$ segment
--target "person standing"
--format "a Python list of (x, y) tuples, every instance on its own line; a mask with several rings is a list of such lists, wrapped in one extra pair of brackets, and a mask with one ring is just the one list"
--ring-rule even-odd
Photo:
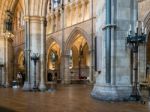
[(22, 76), (20, 72), (17, 74), (17, 79), (19, 87), (20, 86), (22, 82)]

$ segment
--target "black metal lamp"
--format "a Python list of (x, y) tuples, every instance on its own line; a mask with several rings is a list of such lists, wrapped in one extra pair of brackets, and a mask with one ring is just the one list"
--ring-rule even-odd
[(144, 28), (144, 25), (142, 21), (142, 28), (139, 28), (139, 25), (138, 20), (135, 28), (135, 34), (132, 34), (131, 25), (130, 26), (127, 38), (127, 44), (131, 46), (131, 48), (133, 51), (134, 52), (138, 52), (138, 48), (139, 44), (145, 43), (146, 41), (147, 30), (148, 29)]
[(139, 24), (139, 23), (137, 20), (137, 22), (134, 33), (131, 32), (133, 32), (131, 26), (130, 24), (130, 26), (127, 38), (127, 44), (131, 50), (132, 54), (133, 53), (134, 58), (133, 62), (134, 60), (133, 64), (134, 62), (134, 69), (133, 67), (134, 73), (134, 80), (133, 84), (131, 97), (135, 98), (135, 100), (140, 100), (141, 97), (138, 89), (138, 47), (141, 43), (142, 44), (146, 43), (147, 39), (146, 40), (147, 34), (147, 30), (148, 29), (144, 28), (144, 24), (143, 21), (140, 29)]
[(40, 57), (39, 53), (33, 53), (31, 56), (31, 60), (33, 60), (34, 64), (34, 82), (33, 91), (37, 91), (38, 89), (37, 85), (36, 84), (36, 64), (38, 60), (39, 62)]

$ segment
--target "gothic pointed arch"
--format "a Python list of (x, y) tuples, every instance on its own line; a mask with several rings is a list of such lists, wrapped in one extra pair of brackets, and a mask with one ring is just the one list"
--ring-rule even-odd
[(69, 36), (66, 42), (66, 49), (65, 47), (66, 50), (69, 49), (69, 48), (74, 41), (78, 38), (77, 35), (79, 34), (83, 36), (87, 42), (88, 46), (91, 46), (91, 43), (89, 34), (81, 28), (80, 27), (76, 27), (76, 29), (75, 27)]
[(22, 48), (18, 48), (16, 52), (16, 56), (15, 54), (16, 60), (15, 58), (16, 69), (17, 71), (21, 71), (24, 70), (24, 66), (25, 62), (24, 57), (24, 52)]
[(15, 55), (16, 59), (16, 63), (18, 59), (19, 58), (19, 54), (24, 51), (23, 50), (22, 48), (18, 48), (16, 51)]
[(49, 37), (48, 38), (46, 42), (46, 51), (48, 51), (49, 47), (52, 43), (53, 42), (55, 41), (60, 47), (61, 45), (60, 41), (55, 38), (57, 37), (51, 36)]
[(57, 55), (57, 64), (61, 63), (60, 62), (61, 52), (60, 43), (59, 42), (55, 37), (51, 36), (51, 37), (47, 39), (46, 47), (47, 55), (47, 65), (48, 69), (52, 68), (52, 62), (51, 64), (52, 58), (51, 60), (52, 56), (51, 57), (52, 53), (56, 55), (55, 56)]

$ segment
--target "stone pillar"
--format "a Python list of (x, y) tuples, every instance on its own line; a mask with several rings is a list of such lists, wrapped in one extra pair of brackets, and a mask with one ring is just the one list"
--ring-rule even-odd
[[(98, 64), (98, 68), (101, 72), (101, 74), (97, 76), (95, 85), (92, 92), (92, 96), (98, 99), (103, 100), (122, 100), (127, 99), (131, 96), (132, 88), (130, 80), (131, 71), (130, 58), (130, 54), (127, 49), (126, 46), (126, 35), (130, 25), (133, 21), (132, 15), (134, 14), (133, 7), (132, 5), (135, 0), (128, 0), (128, 2), (123, 0), (111, 0), (111, 24), (106, 24), (106, 26), (104, 26), (106, 19), (106, 0), (100, 0), (102, 1), (97, 1), (99, 5), (97, 9), (97, 12), (101, 15), (97, 15), (97, 22), (96, 24), (98, 25), (96, 30), (97, 34), (97, 41), (100, 43), (97, 43), (97, 48), (101, 48), (97, 51), (98, 57), (97, 61), (99, 61)], [(105, 36), (106, 36), (105, 31), (107, 27), (111, 27), (111, 62), (111, 79), (110, 83), (106, 83), (106, 50), (105, 43), (106, 45)]]
[(146, 58), (146, 45), (141, 45), (139, 46), (138, 55), (138, 75), (139, 73), (138, 78), (139, 79), (138, 82), (141, 82), (146, 81), (146, 65), (147, 67)]
[(70, 7), (70, 25), (69, 26), (73, 25), (73, 20), (72, 22), (73, 18), (73, 9), (71, 4)]
[[(36, 69), (37, 73), (36, 71), (36, 82), (38, 85), (39, 81), (39, 76), (40, 74), (38, 73), (41, 73), (41, 69), (45, 69), (41, 67), (43, 67), (43, 66), (39, 64), (43, 64), (41, 63), (40, 62), (44, 59), (41, 59), (42, 58), (44, 57), (41, 57), (41, 52), (43, 52), (41, 48), (44, 46), (41, 45), (41, 41), (43, 41), (41, 37), (43, 37), (41, 33), (44, 32), (41, 30), (45, 30), (41, 28), (42, 24), (41, 26), (41, 19), (42, 17), (35, 16), (31, 16), (30, 19), (30, 29), (34, 29), (35, 30), (30, 30), (30, 42), (31, 40), (30, 47), (31, 52), (30, 56), (31, 55), (34, 53), (38, 53), (40, 55), (40, 61), (39, 59), (37, 63)], [(33, 60), (30, 59), (30, 66), (31, 70), (30, 71), (31, 87), (33, 87), (34, 83), (34, 64)], [(44, 55), (43, 53), (42, 55)]]
[(52, 32), (51, 29), (51, 17), (49, 15), (47, 18), (47, 23), (46, 34), (50, 34)]
[(89, 18), (92, 18), (93, 15), (92, 12), (93, 14), (92, 10), (93, 11), (92, 7), (93, 8), (92, 4), (93, 5), (92, 1), (93, 3), (93, 0), (87, 0), (87, 2), (89, 5), (89, 12), (90, 10)]
[(77, 24), (76, 23), (76, 16), (75, 18), (76, 14), (76, 11), (75, 4), (72, 4), (71, 7), (71, 17), (72, 23), (71, 21), (72, 24), (71, 25)]
[(0, 65), (0, 87), (2, 84), (2, 67)]
[(51, 17), (51, 25), (50, 23), (51, 27), (50, 25), (51, 31), (52, 34), (54, 31), (54, 14), (52, 12)]
[(58, 16), (56, 10), (54, 13), (54, 27), (55, 27), (54, 31), (55, 33), (58, 29), (57, 28), (58, 24), (57, 26)]
[(80, 21), (84, 21), (85, 11), (85, 4), (84, 0), (82, 1), (81, 2), (81, 8), (82, 20)]
[[(62, 22), (64, 22), (64, 27), (68, 27), (68, 23), (69, 19), (68, 14), (69, 16), (68, 11), (68, 7), (66, 5), (64, 8), (64, 17), (66, 17), (66, 19), (64, 21), (61, 19), (61, 28), (63, 28)], [(62, 9), (61, 11), (61, 17), (63, 16)]]
[(76, 25), (79, 21), (79, 9), (78, 11), (79, 7), (78, 1), (75, 5), (75, 14), (76, 18), (75, 23)]
[(3, 48), (2, 47), (1, 51), (3, 55), (1, 56), (1, 60), (4, 61), (0, 63), (2, 63), (1, 68), (1, 77), (2, 85), (6, 87), (7, 87), (11, 86), (9, 84), (11, 83), (13, 74), (12, 71), (12, 59), (13, 53), (12, 55), (13, 49), (12, 44), (13, 40), (12, 42), (12, 37), (11, 33), (7, 32), (6, 32), (1, 40), (2, 40), (2, 43), (1, 44)]
[(68, 23), (67, 21), (67, 26), (71, 26), (72, 24), (72, 12), (71, 5), (67, 6), (70, 8), (67, 10), (71, 11), (69, 13), (69, 19), (68, 17), (69, 21)]
[[(45, 30), (44, 26), (43, 17), (44, 19), (46, 18), (47, 8), (48, 0), (41, 0), (43, 1), (37, 0), (36, 2), (33, 0), (25, 0), (24, 5), (25, 3), (25, 14), (24, 14), (27, 19), (25, 26), (25, 42), (26, 58), (27, 66), (26, 64), (27, 74), (27, 85), (29, 85), (29, 86), (28, 90), (32, 89), (34, 84), (34, 63), (32, 59), (31, 61), (31, 55), (34, 53), (38, 53), (40, 56), (40, 58), (37, 63), (36, 70), (36, 83), (42, 85), (44, 83), (43, 78), (41, 78), (43, 74), (46, 75), (43, 71), (45, 70), (45, 65), (42, 65), (41, 66), (41, 61), (43, 61), (45, 56), (44, 46), (43, 44), (45, 43), (40, 43), (44, 41), (43, 38), (45, 39), (45, 34), (43, 33), (47, 33), (43, 30)], [(42, 62), (44, 64), (46, 63), (44, 62)], [(37, 84), (36, 86), (38, 86)]]
[[(38, 53), (40, 56), (40, 58), (37, 63), (36, 70), (36, 83), (39, 84), (39, 89), (43, 91), (46, 87), (45, 86), (45, 82), (44, 77), (46, 74), (46, 67), (45, 62), (46, 50), (46, 38), (45, 33), (46, 35), (45, 24), (45, 17), (35, 16), (30, 16), (29, 18), (28, 16), (28, 21), (26, 25), (26, 53), (27, 71), (27, 84), (26, 82), (23, 89), (26, 90), (31, 90), (33, 88), (34, 82), (34, 63), (32, 59), (31, 61), (31, 55), (34, 53)], [(33, 29), (35, 30), (30, 30)], [(36, 86), (38, 86), (37, 84)]]
[[(65, 10), (63, 12), (61, 7), (59, 14), (60, 12), (60, 27), (59, 25), (60, 29), (59, 27), (60, 30), (64, 28), (65, 26), (66, 28), (67, 17), (66, 8), (64, 8)], [(65, 21), (64, 19), (63, 21), (63, 14), (65, 18), (66, 17)], [(63, 22), (64, 22), (64, 23), (63, 24)]]
[(60, 21), (59, 16), (60, 14), (58, 10), (55, 12), (56, 22), (56, 30), (57, 32), (60, 28), (60, 23), (59, 25)]
[(65, 44), (64, 40), (65, 36), (64, 25), (65, 18), (64, 13), (64, 7), (62, 7), (61, 14), (61, 18), (62, 32), (61, 45), (62, 52), (61, 53), (61, 65), (60, 70), (61, 68), (60, 72), (61, 76), (61, 83), (64, 84), (65, 82), (65, 74), (64, 76), (65, 72), (65, 68), (64, 66), (65, 60), (65, 50), (64, 52), (65, 48), (64, 44)]
[(85, 9), (84, 13), (85, 11), (84, 15), (85, 13), (84, 17), (85, 15), (84, 20), (90, 19), (92, 16), (92, 6), (91, 8), (92, 4), (91, 0), (89, 1), (90, 0), (85, 0)]
[(46, 21), (44, 17), (42, 18), (41, 19), (41, 51), (40, 62), (41, 66), (40, 70), (41, 68), (40, 73), (40, 82), (39, 89), (42, 91), (46, 90), (45, 82), (46, 68), (46, 22), (45, 24)]
[(5, 43), (4, 48), (5, 46), (5, 52), (4, 50), (5, 54), (5, 62), (4, 66), (5, 70), (5, 87), (9, 87), (9, 83), (8, 78), (9, 73), (8, 69), (9, 71), (8, 64), (8, 37), (4, 37), (5, 39)]
[(31, 86), (30, 73), (30, 68), (31, 70), (30, 65), (30, 51), (31, 53), (30, 46), (30, 21), (28, 16), (27, 16), (23, 19), (25, 19), (25, 69), (26, 67), (25, 71), (26, 70), (25, 74), (26, 72), (25, 76), (26, 76), (25, 80), (26, 80), (24, 83), (23, 89), (24, 91), (28, 91), (31, 90)]
[(5, 86), (5, 72), (4, 67), (0, 69), (2, 70), (1, 74), (2, 72), (2, 76), (1, 79), (2, 77), (1, 81), (2, 81), (1, 85), (4, 86)]
[(69, 68), (69, 54), (67, 53), (64, 58), (65, 63), (64, 66), (65, 66), (64, 70), (65, 68), (64, 73), (64, 84), (70, 84), (71, 82), (71, 77), (70, 79), (71, 76)]
[(93, 59), (92, 54), (93, 52), (91, 48), (89, 51), (90, 58), (90, 62), (89, 66), (90, 64), (89, 69), (89, 74), (90, 82), (92, 85), (93, 81), (93, 66), (92, 57)]

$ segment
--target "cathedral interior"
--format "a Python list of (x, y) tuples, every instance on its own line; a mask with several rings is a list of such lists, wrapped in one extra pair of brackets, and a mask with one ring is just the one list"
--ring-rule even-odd
[(150, 0), (0, 0), (0, 112), (81, 112), (150, 112)]

